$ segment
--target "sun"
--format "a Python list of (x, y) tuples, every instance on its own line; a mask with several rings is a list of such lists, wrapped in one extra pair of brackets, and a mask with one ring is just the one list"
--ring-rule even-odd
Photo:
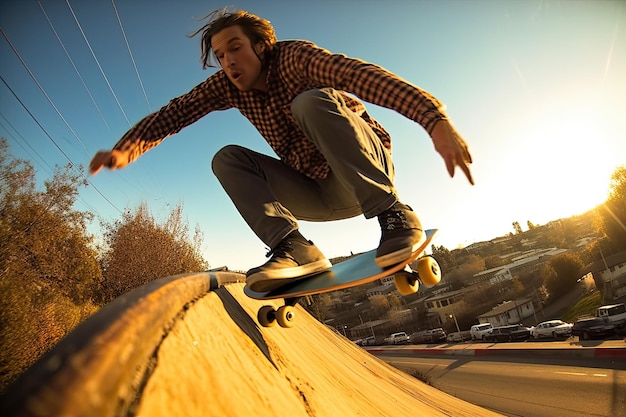
[(526, 120), (519, 133), (516, 160), (518, 166), (520, 187), (527, 195), (526, 203), (529, 213), (541, 210), (542, 214), (556, 218), (579, 214), (594, 207), (606, 200), (611, 174), (618, 165), (618, 157), (615, 153), (611, 128), (604, 121), (600, 111), (581, 106), (563, 105), (544, 111), (536, 112)]

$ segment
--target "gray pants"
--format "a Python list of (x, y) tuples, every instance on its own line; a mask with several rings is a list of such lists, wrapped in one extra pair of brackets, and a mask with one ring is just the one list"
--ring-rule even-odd
[(349, 218), (362, 214), (367, 218), (374, 217), (389, 208), (398, 200), (393, 183), (394, 171), (391, 155), (366, 122), (346, 106), (342, 98), (334, 89), (324, 88), (304, 92), (295, 98), (291, 106), (292, 114), (307, 138), (313, 142), (325, 157), (332, 171), (326, 179), (311, 179), (276, 159), (236, 145), (226, 146), (216, 153), (212, 163), (213, 171), (242, 216), (254, 232), (268, 247), (273, 248), (292, 231), (298, 229), (297, 220), (316, 221), (328, 221)]

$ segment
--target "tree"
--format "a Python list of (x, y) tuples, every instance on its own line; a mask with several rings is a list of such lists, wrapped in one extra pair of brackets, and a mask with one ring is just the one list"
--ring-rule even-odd
[(573, 288), (574, 288), (584, 266), (580, 258), (577, 254), (567, 253), (562, 253), (551, 258), (549, 262), (544, 267), (542, 271), (542, 275), (544, 279), (544, 284), (549, 293), (551, 301), (558, 298)]
[(609, 196), (604, 204), (599, 207), (600, 226), (604, 233), (608, 238), (611, 252), (618, 252), (626, 249), (626, 167), (620, 165), (613, 173), (611, 177)]
[(109, 223), (103, 223), (104, 237), (107, 246), (102, 258), (103, 274), (106, 299), (111, 300), (132, 289), (158, 278), (189, 272), (193, 272), (206, 269), (207, 264), (200, 254), (200, 249), (203, 238), (200, 230), (196, 228), (193, 243), (189, 238), (189, 228), (182, 216), (182, 206), (178, 205), (171, 211), (168, 220), (162, 225), (158, 224), (149, 212), (146, 204), (142, 204), (133, 212), (128, 210), (123, 214), (122, 219)]
[(502, 266), (507, 264), (508, 262), (508, 258), (503, 258), (502, 256), (496, 255), (491, 255), (484, 258), (484, 266), (486, 270)]
[(522, 229), (519, 222), (516, 221), (512, 223), (513, 228), (516, 235), (522, 234)]
[(0, 137), (0, 269), (0, 326), (2, 330), (0, 340), (0, 388), (4, 386), (38, 358), (97, 308), (94, 304), (102, 277), (90, 236), (86, 233), (86, 224), (91, 218), (91, 214), (72, 209), (78, 194), (78, 187), (85, 185), (82, 167), (55, 168), (52, 178), (44, 183), (44, 191), (37, 190), (34, 169), (27, 161), (14, 159), (9, 155), (6, 139)]
[(512, 295), (512, 298), (518, 298), (524, 295), (525, 289), (524, 285), (519, 277), (515, 276), (512, 280), (510, 284), (509, 290)]
[(371, 312), (372, 316), (381, 316), (385, 314), (390, 307), (389, 300), (383, 295), (377, 294), (370, 297)]
[(484, 259), (476, 255), (469, 255), (465, 260), (465, 262), (457, 268), (451, 271), (446, 275), (442, 276), (444, 281), (451, 284), (456, 288), (461, 288), (464, 282), (466, 282), (471, 279), (473, 275), (485, 270), (485, 263)]
[(440, 246), (432, 245), (432, 255), (437, 261), (443, 271), (447, 271), (453, 268), (455, 264), (454, 257), (450, 251), (446, 248), (444, 246)]
[(319, 321), (323, 323), (329, 316), (328, 312), (332, 309), (333, 305), (331, 297), (328, 293), (320, 293), (303, 299), (300, 303), (309, 313)]

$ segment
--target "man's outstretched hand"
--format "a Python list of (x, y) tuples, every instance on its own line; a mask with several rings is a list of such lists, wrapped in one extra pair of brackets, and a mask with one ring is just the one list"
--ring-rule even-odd
[(98, 151), (92, 159), (89, 165), (89, 172), (92, 176), (96, 174), (104, 167), (113, 170), (125, 167), (128, 163), (128, 157), (124, 152), (116, 150), (105, 150), (101, 151)]
[(456, 167), (458, 166), (464, 173), (470, 183), (474, 186), (474, 182), (469, 165), (473, 162), (467, 145), (465, 141), (450, 122), (449, 120), (443, 119), (436, 123), (431, 135), (436, 151), (441, 155), (444, 160), (450, 176), (454, 177)]

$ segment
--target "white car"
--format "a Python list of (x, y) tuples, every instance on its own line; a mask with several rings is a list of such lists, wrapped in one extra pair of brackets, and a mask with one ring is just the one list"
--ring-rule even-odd
[(408, 344), (410, 339), (408, 335), (404, 332), (398, 332), (392, 334), (388, 337), (384, 339), (384, 344), (390, 344), (394, 345), (399, 344)]
[(484, 340), (494, 327), (489, 323), (482, 323), (475, 325), (471, 326), (470, 330), (471, 340)]
[(569, 323), (566, 323), (561, 320), (551, 320), (540, 323), (531, 328), (531, 335), (534, 339), (547, 338), (569, 337), (571, 335), (571, 331), (573, 324)]

